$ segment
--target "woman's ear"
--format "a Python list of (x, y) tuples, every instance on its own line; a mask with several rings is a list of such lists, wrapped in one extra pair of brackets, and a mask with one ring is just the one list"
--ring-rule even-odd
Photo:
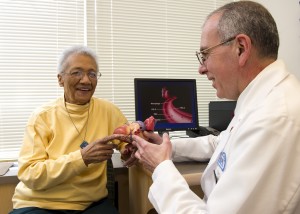
[(64, 82), (63, 78), (61, 74), (57, 74), (58, 82), (60, 87), (64, 87)]

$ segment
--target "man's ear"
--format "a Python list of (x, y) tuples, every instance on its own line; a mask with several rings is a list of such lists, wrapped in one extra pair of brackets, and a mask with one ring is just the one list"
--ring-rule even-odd
[(239, 34), (237, 37), (238, 45), (237, 49), (237, 53), (239, 58), (239, 62), (240, 66), (242, 66), (246, 63), (250, 56), (252, 45), (251, 40), (248, 36), (243, 34)]
[(241, 45), (238, 49), (238, 55), (241, 56), (241, 55), (244, 51), (244, 49)]
[(58, 82), (60, 87), (64, 87), (64, 82), (63, 78), (61, 74), (57, 74)]

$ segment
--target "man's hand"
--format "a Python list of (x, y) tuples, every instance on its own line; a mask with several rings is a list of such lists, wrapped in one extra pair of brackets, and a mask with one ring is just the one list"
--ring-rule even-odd
[(153, 132), (144, 131), (144, 133), (143, 133), (146, 139), (148, 139), (149, 142), (156, 144), (158, 144), (158, 145), (162, 143), (163, 141), (163, 139), (160, 135)]
[[(121, 158), (124, 162), (123, 163), (124, 166), (129, 167), (135, 165), (138, 161), (139, 160), (135, 157), (135, 153), (137, 150), (136, 146), (134, 146), (130, 141), (130, 144), (126, 145), (125, 149), (123, 150), (121, 150)], [(163, 141), (161, 136), (151, 131), (143, 131), (143, 137), (145, 137), (150, 142), (156, 144), (161, 144), (162, 142)], [(132, 135), (131, 137), (133, 137)]]
[(172, 151), (172, 145), (170, 141), (169, 137), (167, 133), (163, 133), (162, 143), (159, 145), (151, 143), (150, 143), (143, 139), (138, 136), (132, 136), (133, 140), (132, 144), (137, 147), (138, 150), (135, 153), (135, 157), (138, 158), (145, 168), (149, 169), (152, 173), (154, 170), (159, 164), (165, 160), (169, 160), (171, 159)]

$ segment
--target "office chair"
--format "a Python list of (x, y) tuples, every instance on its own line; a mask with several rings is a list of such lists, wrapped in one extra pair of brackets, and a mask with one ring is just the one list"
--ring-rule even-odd
[(111, 200), (111, 201), (116, 208), (118, 209), (118, 204), (117, 195), (115, 189), (115, 177), (114, 172), (113, 163), (111, 159), (108, 159), (107, 162), (107, 185), (106, 185), (108, 192), (108, 199)]

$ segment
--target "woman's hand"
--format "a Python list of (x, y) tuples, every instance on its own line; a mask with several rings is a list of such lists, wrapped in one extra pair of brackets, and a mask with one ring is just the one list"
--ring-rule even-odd
[(98, 163), (106, 160), (111, 158), (115, 148), (117, 147), (115, 144), (109, 143), (110, 142), (102, 139), (100, 139), (88, 145), (82, 149), (81, 148), (81, 153), (83, 160), (86, 165), (87, 166), (92, 163)]
[(123, 165), (127, 167), (129, 167), (135, 165), (138, 161), (139, 160), (135, 157), (135, 153), (137, 149), (137, 148), (131, 144), (127, 144), (124, 149), (122, 149), (120, 150), (121, 156), (122, 162), (123, 160)]
[(123, 142), (131, 143), (132, 139), (131, 136), (129, 136), (118, 134), (115, 134), (99, 139), (81, 149), (81, 154), (84, 162), (87, 166), (92, 163), (98, 163), (107, 160), (111, 158), (114, 151), (117, 147), (118, 146), (114, 144), (110, 141), (117, 139)]

